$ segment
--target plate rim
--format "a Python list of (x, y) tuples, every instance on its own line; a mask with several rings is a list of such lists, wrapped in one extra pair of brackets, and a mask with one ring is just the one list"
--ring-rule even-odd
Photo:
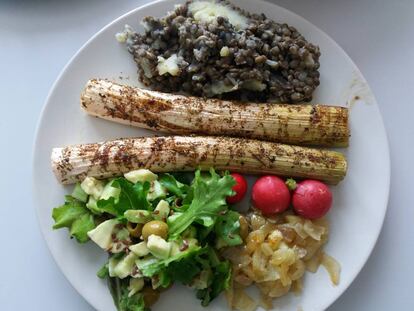
[[(383, 168), (386, 174), (386, 192), (384, 198), (380, 225), (375, 233), (375, 238), (372, 244), (367, 248), (367, 252), (359, 266), (350, 273), (349, 281), (343, 285), (341, 289), (335, 292), (330, 300), (323, 307), (324, 311), (334, 303), (348, 290), (350, 286), (356, 279), (371, 257), (372, 253), (378, 242), (383, 227), (389, 204), (391, 177), (391, 165), (389, 141), (382, 114), (375, 95), (372, 91), (367, 81), (359, 68), (351, 58), (340, 45), (323, 30), (302, 16), (278, 4), (274, 3), (270, 0), (256, 0), (256, 2), (269, 4), (282, 9), (299, 19), (311, 25), (317, 29), (323, 37), (336, 47), (343, 57), (352, 64), (359, 77), (367, 86), (373, 98), (373, 103), (378, 112), (381, 131), (383, 132), (385, 152), (384, 157), (386, 164)], [(100, 35), (114, 24), (128, 16), (153, 5), (163, 2), (170, 3), (171, 0), (154, 0), (137, 7), (127, 12), (112, 20), (91, 36), (74, 54), (67, 62), (55, 79), (50, 88), (41, 110), (39, 118), (36, 124), (34, 139), (32, 144), (31, 163), (31, 192), (32, 202), (36, 202), (38, 194), (35, 191), (35, 166), (38, 154), (37, 149), (39, 145), (39, 132), (45, 117), (45, 112), (50, 105), (50, 100), (61, 80), (73, 62), (78, 56), (84, 50)], [(46, 236), (46, 228), (41, 227), (40, 212), (38, 208), (34, 206), (37, 221), (41, 234), (54, 261), (58, 268), (72, 288), (91, 306), (96, 309), (95, 305), (90, 299), (86, 298), (76, 286), (71, 282), (70, 278), (55, 257), (48, 240)]]

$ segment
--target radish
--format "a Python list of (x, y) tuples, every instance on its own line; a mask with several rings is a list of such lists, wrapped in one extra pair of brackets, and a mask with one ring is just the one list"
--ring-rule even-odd
[(292, 202), (293, 207), (297, 214), (306, 218), (311, 219), (315, 219), (323, 217), (331, 208), (333, 199), (332, 194), (330, 190), (327, 185), (319, 181), (313, 180), (305, 180), (298, 183), (293, 193)]
[(231, 176), (235, 179), (236, 183), (236, 184), (232, 189), (235, 193), (235, 195), (228, 197), (227, 198), (227, 203), (232, 204), (234, 204), (240, 202), (244, 197), (247, 191), (247, 182), (245, 178), (241, 175), (236, 173), (232, 173)]
[(252, 202), (254, 207), (262, 211), (263, 214), (271, 214), (280, 213), (286, 210), (289, 206), (291, 197), (289, 190), (284, 181), (280, 178), (276, 176), (271, 175), (267, 175), (259, 178), (255, 183), (252, 190)]

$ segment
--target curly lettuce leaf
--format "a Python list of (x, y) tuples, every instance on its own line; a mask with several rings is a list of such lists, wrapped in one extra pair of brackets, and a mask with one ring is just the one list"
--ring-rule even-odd
[(86, 203), (88, 199), (88, 194), (84, 191), (80, 185), (80, 183), (76, 183), (76, 184), (71, 196), (76, 199), (82, 202)]
[(55, 222), (52, 229), (57, 229), (67, 227), (69, 230), (71, 237), (75, 237), (78, 242), (83, 243), (87, 242), (89, 239), (87, 232), (95, 228), (95, 223), (93, 214), (86, 208), (85, 203), (81, 202), (70, 196), (66, 196), (65, 204), (59, 207), (53, 209), (52, 216)]
[(150, 187), (150, 183), (147, 182), (143, 183), (138, 182), (134, 184), (122, 177), (112, 180), (112, 187), (120, 189), (119, 198), (111, 197), (108, 199), (101, 199), (97, 201), (97, 205), (98, 209), (102, 211), (110, 214), (117, 217), (122, 217), (125, 211), (132, 209), (141, 209), (146, 210), (150, 209), (151, 205), (147, 199), (147, 195), (149, 191)]
[(232, 176), (226, 175), (222, 177), (215, 172), (213, 168), (210, 171), (210, 176), (202, 176), (200, 171), (196, 171), (195, 178), (191, 187), (193, 190), (193, 198), (187, 210), (173, 221), (171, 223), (169, 230), (171, 238), (175, 238), (194, 222), (198, 222), (204, 226), (209, 227), (214, 224), (220, 212), (226, 209), (226, 197), (234, 194), (232, 188), (235, 184), (235, 181)]

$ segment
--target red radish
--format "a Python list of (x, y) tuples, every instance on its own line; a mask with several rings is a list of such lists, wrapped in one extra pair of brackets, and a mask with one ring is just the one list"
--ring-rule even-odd
[(234, 204), (241, 201), (244, 197), (247, 191), (247, 182), (245, 178), (241, 175), (236, 173), (232, 173), (231, 176), (235, 179), (236, 183), (236, 184), (232, 189), (236, 194), (227, 198), (227, 203), (232, 204)]
[(268, 175), (259, 178), (255, 183), (252, 190), (252, 202), (255, 208), (260, 209), (263, 214), (272, 214), (279, 213), (285, 211), (289, 207), (291, 196), (288, 188), (283, 180), (276, 176)]
[(330, 190), (327, 185), (319, 181), (313, 180), (305, 180), (299, 183), (293, 193), (292, 202), (293, 207), (297, 214), (306, 218), (311, 219), (316, 219), (324, 216), (328, 212), (332, 205), (333, 198)]

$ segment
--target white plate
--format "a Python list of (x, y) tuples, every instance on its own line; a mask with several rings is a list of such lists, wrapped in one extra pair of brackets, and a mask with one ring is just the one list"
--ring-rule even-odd
[[(306, 274), (303, 294), (298, 297), (292, 295), (276, 300), (275, 306), (297, 311), (300, 306), (306, 311), (323, 310), (339, 297), (355, 278), (367, 260), (375, 244), (384, 219), (388, 198), (390, 170), (388, 145), (382, 120), (374, 97), (357, 67), (337, 44), (319, 29), (302, 18), (278, 6), (266, 2), (243, 0), (236, 3), (251, 12), (265, 12), (267, 16), (279, 22), (285, 22), (297, 28), (309, 41), (319, 45), (321, 50), (321, 84), (315, 93), (314, 102), (351, 106), (351, 146), (345, 151), (349, 162), (349, 170), (346, 180), (333, 189), (335, 202), (329, 217), (331, 222), (331, 235), (326, 250), (342, 264), (341, 283), (336, 287), (332, 286), (324, 269), (315, 274)], [(107, 256), (92, 244), (81, 245), (69, 239), (67, 230), (52, 231), (51, 208), (62, 203), (63, 195), (71, 190), (58, 184), (50, 169), (50, 154), (52, 147), (72, 144), (101, 141), (112, 138), (145, 135), (149, 132), (91, 118), (81, 111), (79, 105), (79, 94), (88, 78), (98, 77), (119, 80), (120, 76), (129, 78), (121, 81), (130, 84), (137, 84), (136, 66), (125, 47), (115, 41), (114, 34), (123, 29), (124, 24), (129, 24), (142, 31), (139, 22), (146, 15), (161, 16), (174, 7), (172, 1), (158, 1), (132, 11), (112, 22), (85, 44), (69, 63), (56, 81), (50, 93), (39, 124), (34, 151), (33, 175), (34, 179), (34, 202), (43, 234), (56, 261), (68, 280), (89, 303), (99, 310), (114, 310), (113, 302), (105, 283), (96, 277), (96, 272)], [(175, 288), (164, 293), (154, 310), (203, 310), (192, 291), (184, 288)], [(222, 298), (211, 304), (209, 310), (227, 310)]]

